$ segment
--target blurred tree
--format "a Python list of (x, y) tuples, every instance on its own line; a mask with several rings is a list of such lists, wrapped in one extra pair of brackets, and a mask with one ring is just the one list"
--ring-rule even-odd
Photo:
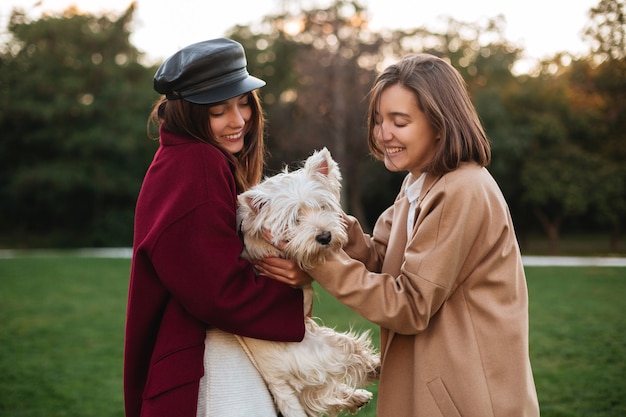
[(608, 59), (596, 65), (593, 55), (573, 62), (561, 76), (569, 83), (568, 95), (567, 99), (574, 113), (570, 123), (573, 141), (589, 155), (597, 155), (604, 161), (601, 169), (593, 175), (598, 175), (596, 191), (593, 195), (591, 211), (585, 215), (586, 228), (608, 227), (611, 234), (610, 250), (618, 251), (621, 242), (626, 210), (626, 59)]
[(521, 197), (528, 206), (527, 210), (536, 216), (549, 238), (552, 254), (558, 253), (561, 225), (567, 220), (578, 219), (584, 230), (592, 230), (602, 224), (611, 224), (619, 218), (624, 206), (619, 203), (619, 190), (623, 188), (623, 180), (619, 178), (621, 170), (609, 156), (601, 151), (601, 144), (608, 132), (605, 117), (605, 101), (596, 88), (591, 87), (590, 69), (584, 61), (572, 62), (560, 54), (543, 63), (543, 68), (537, 77), (528, 77), (511, 101), (516, 110), (511, 125), (525, 133), (527, 140), (524, 146), (524, 157), (520, 164), (521, 182)]
[(143, 175), (157, 145), (146, 138), (146, 120), (155, 96), (150, 85), (153, 70), (139, 64), (140, 53), (129, 43), (130, 25), (135, 5), (131, 4), (119, 18), (78, 13), (77, 9), (69, 8), (63, 14), (42, 16), (39, 20), (30, 21), (20, 9), (13, 10), (8, 27), (11, 37), (0, 53), (0, 173), (0, 197), (4, 212), (0, 219), (0, 238), (14, 245), (63, 246), (88, 245), (130, 245), (132, 241), (133, 208)]
[(602, 166), (602, 162), (599, 157), (587, 154), (569, 139), (567, 130), (559, 116), (548, 111), (537, 111), (529, 115), (529, 122), (533, 129), (531, 145), (521, 170), (521, 177), (523, 188), (523, 196), (538, 219), (549, 237), (551, 254), (556, 255), (559, 249), (560, 227), (564, 219), (583, 214), (590, 208), (591, 201), (588, 197), (593, 194), (596, 186), (596, 176)]
[(593, 143), (608, 163), (603, 169), (610, 174), (610, 190), (596, 198), (594, 214), (600, 224), (608, 224), (611, 228), (611, 249), (617, 251), (621, 243), (623, 230), (626, 220), (626, 40), (626, 13), (624, 0), (600, 0), (597, 6), (588, 11), (590, 20), (585, 29), (585, 38), (591, 43), (592, 53), (588, 59), (584, 59), (572, 72), (572, 79), (576, 86), (588, 94), (592, 91), (594, 96), (603, 102), (602, 117), (594, 129), (597, 140)]
[[(236, 26), (226, 34), (245, 45), (251, 73), (269, 82), (261, 91), (268, 120), (269, 174), (282, 168), (282, 164), (302, 160), (314, 150), (327, 145), (340, 165), (344, 176), (343, 202), (347, 211), (357, 216), (367, 230), (395, 197), (405, 173), (391, 173), (368, 155), (366, 132), (367, 94), (378, 72), (410, 52), (428, 52), (449, 60), (462, 74), (492, 143), (493, 159), (489, 168), (504, 191), (521, 240), (537, 223), (537, 218), (557, 249), (561, 226), (572, 220), (588, 231), (610, 226), (615, 242), (619, 242), (626, 204), (626, 80), (623, 0), (602, 0), (590, 12), (586, 35), (593, 47), (589, 56), (577, 58), (563, 52), (547, 60), (531, 75), (514, 75), (513, 68), (522, 51), (504, 38), (504, 20), (500, 15), (481, 24), (447, 19), (444, 31), (424, 29), (374, 31), (369, 28), (367, 11), (357, 0), (338, 0), (324, 8), (300, 10), (298, 1), (283, 1), (286, 12), (266, 17), (249, 27)], [(146, 139), (145, 121), (155, 96), (150, 84), (155, 68), (142, 67), (140, 54), (129, 42), (129, 29), (135, 7), (131, 5), (120, 17), (79, 14), (75, 8), (31, 22), (21, 10), (14, 10), (9, 23), (10, 40), (0, 47), (0, 159), (0, 241), (16, 245), (129, 245), (132, 234), (132, 214), (139, 185), (157, 144)]]
[(597, 6), (590, 9), (588, 13), (589, 21), (584, 30), (584, 38), (590, 42), (592, 51), (596, 59), (603, 60), (623, 60), (626, 56), (626, 17), (623, 0), (600, 0)]

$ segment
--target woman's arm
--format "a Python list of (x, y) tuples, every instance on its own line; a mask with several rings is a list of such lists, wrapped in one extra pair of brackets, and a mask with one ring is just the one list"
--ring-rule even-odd
[(228, 207), (220, 206), (213, 201), (198, 208), (169, 227), (156, 245), (151, 256), (159, 277), (168, 290), (192, 316), (208, 324), (228, 332), (250, 337), (275, 340), (292, 339), (303, 329), (303, 301), (301, 291), (292, 288), (263, 276), (258, 276), (249, 262), (239, 256), (243, 247), (235, 229), (235, 221), (230, 222), (224, 211), (229, 211)]

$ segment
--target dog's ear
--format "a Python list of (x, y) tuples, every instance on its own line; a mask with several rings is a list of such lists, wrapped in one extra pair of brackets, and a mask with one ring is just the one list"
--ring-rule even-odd
[(266, 197), (261, 193), (254, 193), (251, 189), (249, 191), (241, 195), (239, 199), (239, 203), (246, 205), (256, 216), (260, 212), (263, 207), (268, 201)]
[(333, 188), (338, 191), (340, 190), (342, 177), (337, 163), (333, 159), (328, 149), (325, 146), (322, 150), (317, 151), (306, 160), (304, 168), (310, 177), (315, 178), (317, 173), (327, 178)]

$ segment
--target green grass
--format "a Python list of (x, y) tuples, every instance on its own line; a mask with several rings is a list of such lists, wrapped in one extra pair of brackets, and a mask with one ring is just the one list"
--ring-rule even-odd
[(123, 417), (122, 370), (123, 336), (129, 260), (113, 260), (60, 257), (52, 258), (0, 259), (0, 415), (8, 417)]
[[(130, 261), (126, 259), (94, 259), (65, 256), (33, 258), (0, 259), (0, 417), (123, 417), (122, 376), (123, 329)], [(543, 417), (602, 417), (626, 415), (626, 308), (623, 303), (626, 292), (626, 268), (562, 267), (527, 267), (530, 298), (531, 336), (531, 356)], [(318, 290), (315, 312), (327, 325), (342, 330), (350, 328), (360, 331), (371, 328), (377, 344), (379, 331), (322, 291)], [(357, 415), (375, 417), (375, 401)], [(376, 392), (376, 383), (369, 388)]]
[(568, 417), (572, 416), (601, 417), (626, 416), (626, 306), (624, 300), (626, 293), (626, 268), (594, 268), (554, 267), (546, 268), (527, 268), (530, 302), (530, 336), (531, 357), (543, 417)]

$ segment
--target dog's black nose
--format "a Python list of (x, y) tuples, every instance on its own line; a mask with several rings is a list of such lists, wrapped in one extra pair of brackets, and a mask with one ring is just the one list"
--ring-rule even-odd
[(328, 245), (331, 241), (332, 237), (331, 232), (327, 231), (326, 231), (319, 233), (316, 237), (316, 241), (321, 244), (324, 245)]

